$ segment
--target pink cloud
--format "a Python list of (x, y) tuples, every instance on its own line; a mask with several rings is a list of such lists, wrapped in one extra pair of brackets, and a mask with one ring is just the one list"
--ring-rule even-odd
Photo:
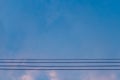
[(52, 80), (59, 80), (58, 76), (56, 71), (51, 71), (49, 72), (48, 73), (49, 79)]
[(20, 80), (35, 80), (38, 76), (39, 72), (37, 71), (26, 71), (20, 78)]
[(81, 75), (81, 79), (79, 80), (117, 80), (116, 74), (112, 73), (108, 73), (104, 74), (106, 73), (100, 74), (91, 72), (89, 73), (85, 73)]
[(21, 79), (22, 80), (34, 80), (32, 76), (28, 74), (26, 74), (22, 76)]

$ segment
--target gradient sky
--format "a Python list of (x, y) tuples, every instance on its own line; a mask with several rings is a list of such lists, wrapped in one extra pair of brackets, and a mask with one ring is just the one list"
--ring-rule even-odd
[[(0, 58), (120, 58), (120, 4), (119, 6), (120, 2), (119, 0), (0, 0)], [(47, 75), (44, 72), (40, 75), (44, 75), (40, 78), (36, 79), (24, 79), (26, 80), (49, 80), (47, 76), (53, 74), (52, 76), (56, 76), (58, 72), (52, 71), (54, 72), (47, 72)], [(104, 78), (100, 78), (99, 76), (96, 77), (103, 80), (118, 80), (116, 79), (110, 79), (105, 76), (100, 75)], [(4, 72), (5, 74), (12, 75), (12, 73), (16, 76), (15, 77), (23, 74), (14, 74), (17, 72)], [(94, 79), (79, 79), (76, 77), (76, 80), (97, 80), (95, 75), (94, 74)], [(25, 71), (27, 72), (22, 75), (31, 75), (34, 73), (29, 72)], [(61, 72), (60, 73), (59, 77), (63, 77), (65, 73)], [(107, 73), (105, 73), (109, 76), (114, 75), (113, 71), (111, 74)], [(76, 76), (80, 74), (79, 73), (79, 72), (75, 72)], [(1, 78), (1, 80), (8, 80), (4, 78)], [(56, 78), (57, 79), (50, 79), (51, 80), (60, 80)], [(62, 80), (67, 80), (67, 78), (63, 79), (59, 79)], [(10, 78), (9, 80), (14, 80), (13, 78)], [(40, 72), (35, 72), (37, 74)], [(96, 75), (98, 75), (99, 74), (97, 72)], [(74, 78), (70, 80), (73, 80), (75, 77), (72, 77)], [(16, 80), (20, 80), (18, 79), (14, 79)], [(71, 74), (68, 75), (72, 75), (72, 72)]]

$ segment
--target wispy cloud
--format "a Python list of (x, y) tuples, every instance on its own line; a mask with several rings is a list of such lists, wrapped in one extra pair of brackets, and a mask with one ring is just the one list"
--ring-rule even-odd
[(26, 71), (20, 78), (19, 80), (35, 80), (37, 77), (39, 73), (38, 71)]
[(52, 80), (59, 80), (58, 76), (56, 71), (51, 71), (49, 72), (48, 73), (49, 79)]
[(112, 73), (104, 73), (100, 74), (96, 72), (91, 72), (89, 73), (90, 72), (82, 74), (80, 80), (117, 80), (116, 74)]

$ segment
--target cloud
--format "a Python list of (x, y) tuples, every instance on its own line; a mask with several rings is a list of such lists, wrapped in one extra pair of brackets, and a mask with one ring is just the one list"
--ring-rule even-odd
[(118, 80), (118, 77), (116, 72), (106, 71), (63, 71), (59, 73), (59, 76), (61, 80)]
[(37, 71), (26, 71), (20, 78), (20, 80), (34, 80), (38, 77), (36, 76), (40, 73)]
[(55, 71), (51, 71), (49, 72), (48, 73), (49, 79), (52, 80), (59, 80), (58, 75), (57, 77), (57, 72)]
[(116, 74), (112, 73), (103, 73), (103, 72), (101, 73), (103, 74), (97, 73), (92, 72), (91, 74), (91, 72), (89, 73), (82, 74), (80, 80), (117, 80)]
[(22, 76), (21, 79), (22, 80), (34, 80), (32, 76), (28, 74), (26, 74)]

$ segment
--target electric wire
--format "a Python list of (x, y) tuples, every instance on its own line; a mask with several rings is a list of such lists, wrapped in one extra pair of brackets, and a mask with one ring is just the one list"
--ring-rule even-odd
[[(120, 60), (120, 59), (0, 59), (0, 70), (120, 70), (120, 61), (117, 60)], [(57, 65), (54, 65), (50, 66), (49, 63), (53, 64), (57, 64)], [(38, 65), (40, 64), (44, 64), (42, 63), (46, 64), (48, 65)], [(61, 63), (63, 65), (60, 65), (57, 63)], [(68, 64), (65, 66), (64, 63)], [(23, 63), (25, 64), (27, 65), (23, 65)], [(73, 64), (71, 65), (67, 65), (69, 64)], [(97, 64), (100, 63), (99, 65)], [(81, 64), (83, 65), (78, 65)], [(87, 65), (90, 64), (92, 65)], [(57, 61), (58, 60), (60, 61)], [(34, 65), (35, 64), (37, 65)]]

